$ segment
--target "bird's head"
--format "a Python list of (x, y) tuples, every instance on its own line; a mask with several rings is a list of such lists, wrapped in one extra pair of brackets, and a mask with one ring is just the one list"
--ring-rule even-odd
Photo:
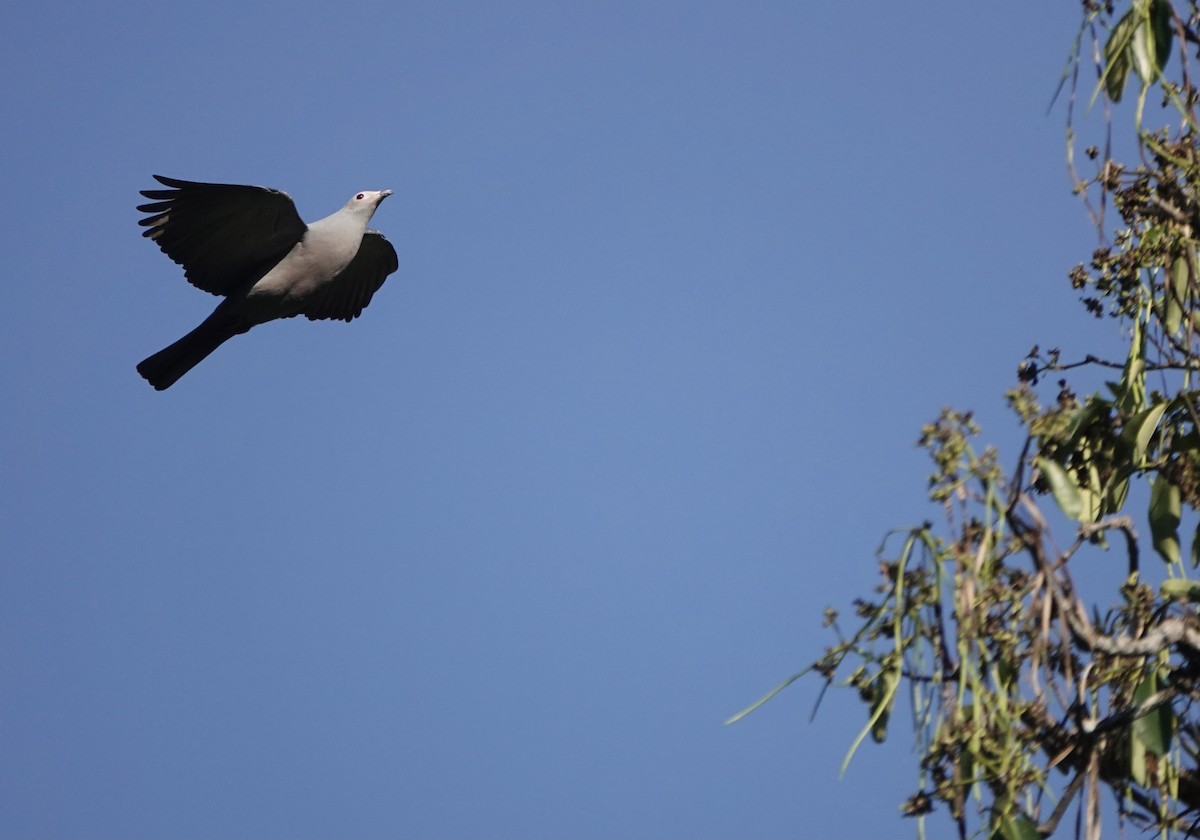
[(392, 190), (373, 191), (361, 191), (355, 194), (347, 204), (346, 207), (365, 212), (369, 216), (375, 211), (380, 203), (388, 196), (392, 194)]

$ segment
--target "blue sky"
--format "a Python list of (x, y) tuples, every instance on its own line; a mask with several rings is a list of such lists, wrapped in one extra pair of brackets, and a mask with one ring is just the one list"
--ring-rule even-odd
[[(1063, 110), (1045, 113), (1077, 25), (1078, 3), (313, 3), (28, 4), (0, 32), (6, 297), (0, 312), (0, 471), (0, 838), (758, 838), (891, 836), (916, 829), (896, 815), (915, 780), (906, 732), (863, 750), (842, 781), (837, 766), (865, 717), (849, 697), (829, 696), (814, 725), (807, 720), (819, 685), (804, 682), (733, 728), (721, 722), (824, 649), (820, 612), (874, 586), (874, 551), (886, 529), (929, 517), (917, 430), (945, 404), (976, 408), (992, 441), (1016, 439), (1000, 395), (1034, 342), (1087, 352), (1111, 347), (1119, 337), (1081, 313), (1064, 275), (1096, 242), (1062, 164)], [(232, 340), (166, 393), (151, 391), (133, 365), (199, 323), (215, 303), (140, 235), (135, 207), (152, 174), (284, 188), (310, 221), (335, 210), (357, 189), (395, 189), (372, 221), (397, 246), (401, 266), (354, 324), (281, 321)]]

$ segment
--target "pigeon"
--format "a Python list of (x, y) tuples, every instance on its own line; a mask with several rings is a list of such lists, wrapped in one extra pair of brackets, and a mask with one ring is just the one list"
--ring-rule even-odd
[(357, 192), (337, 213), (305, 225), (288, 193), (266, 187), (193, 182), (154, 175), (155, 180), (169, 189), (142, 190), (141, 195), (152, 201), (136, 208), (147, 216), (139, 220), (144, 235), (184, 270), (186, 279), (199, 289), (225, 298), (205, 320), (187, 335), (137, 364), (137, 372), (157, 390), (165, 390), (230, 338), (268, 321), (302, 315), (311, 320), (328, 319), (350, 321), (359, 315), (399, 263), (395, 249), (381, 233), (366, 228), (373, 214), (391, 190)]

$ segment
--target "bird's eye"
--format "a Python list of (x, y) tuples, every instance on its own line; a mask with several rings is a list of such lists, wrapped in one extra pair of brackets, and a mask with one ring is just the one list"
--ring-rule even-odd
[(360, 193), (356, 195), (356, 200), (361, 200), (365, 197), (363, 193)]

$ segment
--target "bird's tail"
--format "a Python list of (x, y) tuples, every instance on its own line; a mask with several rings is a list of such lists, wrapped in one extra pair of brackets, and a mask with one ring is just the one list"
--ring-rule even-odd
[(137, 372), (157, 390), (163, 390), (169, 387), (226, 341), (236, 335), (246, 332), (250, 326), (240, 319), (231, 316), (219, 306), (206, 320), (182, 338), (137, 364)]

